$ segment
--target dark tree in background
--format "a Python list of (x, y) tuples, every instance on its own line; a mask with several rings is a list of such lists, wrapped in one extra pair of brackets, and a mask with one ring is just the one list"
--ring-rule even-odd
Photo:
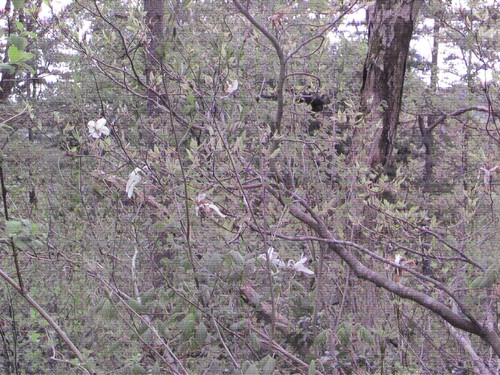
[(378, 165), (386, 166), (390, 163), (390, 159), (394, 146), (401, 107), (402, 93), (405, 75), (407, 58), (415, 21), (423, 1), (419, 0), (394, 0), (384, 1), (380, 0), (367, 8), (368, 40), (368, 51), (364, 65), (363, 74), (363, 85), (361, 91), (361, 97), (362, 111), (367, 115), (367, 120), (377, 125), (374, 141), (369, 152), (369, 163), (372, 168)]

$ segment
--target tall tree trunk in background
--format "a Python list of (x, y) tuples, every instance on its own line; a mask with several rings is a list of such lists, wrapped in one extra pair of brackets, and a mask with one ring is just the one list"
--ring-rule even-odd
[[(433, 126), (436, 116), (429, 115), (425, 120), (423, 116), (418, 116), (418, 124), (422, 138), (422, 143), (425, 150), (424, 158), (423, 189), (424, 193), (433, 193), (434, 169), (434, 130)], [(438, 63), (440, 35), (440, 26), (441, 22), (440, 17), (435, 16), (433, 30), (433, 43), (431, 55), (431, 68), (430, 85), (429, 89), (433, 94), (437, 92), (439, 80), (439, 67)], [(424, 364), (431, 354), (431, 343), (426, 335), (423, 339), (422, 350), (421, 354), (423, 358), (421, 372), (422, 375), (431, 375), (434, 369), (430, 369)], [(432, 246), (432, 238), (428, 233), (424, 233), (421, 237), (421, 253), (427, 255), (431, 252)], [(430, 257), (426, 256), (422, 256), (420, 260), (422, 267), (422, 273), (427, 276), (434, 277)], [(431, 200), (427, 198), (423, 200), (424, 209), (429, 209), (428, 205)], [(430, 326), (432, 322), (423, 323)]]
[[(0, 103), (7, 101), (15, 85), (15, 80), (17, 68), (16, 66), (12, 72), (6, 69), (1, 72), (2, 76), (0, 82)], [(13, 31), (14, 26), (13, 26), (15, 19), (11, 18), (10, 13), (12, 5), (10, 0), (7, 0), (5, 6), (4, 11), (8, 18), (6, 34), (7, 37), (10, 36)], [(5, 47), (3, 63), (8, 63), (9, 61), (8, 53), (7, 53), (10, 43), (7, 43)]]
[(430, 88), (433, 93), (437, 92), (438, 88), (439, 78), (438, 74), (439, 72), (439, 68), (438, 61), (439, 53), (440, 35), (441, 21), (440, 17), (434, 17), (433, 34), (433, 43), (431, 55), (431, 69)]
[[(7, 70), (2, 71), (2, 77), (0, 81), (0, 103), (3, 102), (7, 101), (10, 96), (15, 85), (16, 69), (12, 72), (11, 72)], [(8, 63), (8, 57), (5, 57), (3, 62)]]
[(423, 0), (377, 0), (375, 4), (367, 8), (368, 38), (368, 51), (363, 70), (363, 83), (361, 91), (361, 102), (362, 110), (366, 117), (367, 125), (372, 124), (376, 127), (374, 138), (371, 134), (369, 139), (374, 139), (369, 156), (369, 163), (371, 167), (388, 165), (393, 151), (399, 117), (408, 51), (413, 32), (415, 21)]
[[(434, 129), (432, 125), (438, 116), (428, 115), (426, 125), (422, 117), (418, 117), (418, 123), (422, 138), (422, 141), (425, 149), (423, 182), (424, 188), (424, 192), (431, 192), (434, 175), (433, 174), (434, 160), (433, 156), (434, 150), (434, 137), (433, 133)], [(438, 62), (439, 50), (440, 26), (441, 20), (437, 17), (434, 18), (433, 36), (432, 59), (431, 64), (430, 91), (433, 93), (437, 92), (438, 88), (438, 75), (439, 69)]]
[(148, 99), (147, 108), (148, 115), (154, 117), (159, 115), (160, 111), (157, 104), (159, 100), (156, 93), (159, 91), (155, 86), (155, 77), (156, 77), (160, 67), (160, 56), (157, 50), (161, 42), (164, 38), (164, 0), (144, 0), (144, 9), (146, 12), (146, 23), (149, 30), (146, 51), (146, 65), (145, 69), (146, 77), (146, 82), (148, 86), (147, 95)]

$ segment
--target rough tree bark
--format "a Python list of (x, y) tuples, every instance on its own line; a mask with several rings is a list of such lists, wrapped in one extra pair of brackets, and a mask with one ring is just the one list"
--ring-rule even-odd
[(361, 91), (361, 105), (368, 125), (376, 126), (374, 141), (369, 152), (369, 163), (371, 167), (388, 166), (393, 151), (399, 117), (408, 51), (416, 17), (424, 0), (377, 0), (375, 4), (367, 8), (368, 38), (368, 51), (363, 70), (363, 83)]
[(145, 70), (146, 78), (146, 82), (148, 86), (147, 95), (148, 99), (147, 108), (148, 115), (154, 117), (158, 116), (160, 112), (160, 109), (158, 105), (159, 98), (155, 89), (155, 73), (160, 69), (160, 56), (158, 52), (158, 48), (161, 42), (164, 38), (164, 0), (144, 0), (144, 9), (146, 12), (146, 23), (149, 29), (146, 48), (146, 65)]
[[(15, 85), (16, 71), (18, 70), (16, 69), (12, 72), (6, 70), (2, 71), (2, 77), (0, 81), (0, 102), (6, 102), (10, 96)], [(6, 53), (6, 56), (3, 61), (4, 63), (8, 63), (9, 60)]]

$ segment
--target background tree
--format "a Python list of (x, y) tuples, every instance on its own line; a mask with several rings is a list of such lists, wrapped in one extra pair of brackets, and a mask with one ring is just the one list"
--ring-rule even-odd
[(361, 106), (364, 113), (370, 116), (370, 120), (376, 125), (376, 134), (372, 148), (369, 152), (369, 165), (373, 167), (378, 165), (387, 166), (390, 160), (394, 147), (402, 102), (403, 87), (408, 53), (414, 27), (422, 2), (418, 0), (408, 1), (378, 1), (367, 8), (368, 40), (368, 51), (363, 70), (363, 85), (361, 91)]

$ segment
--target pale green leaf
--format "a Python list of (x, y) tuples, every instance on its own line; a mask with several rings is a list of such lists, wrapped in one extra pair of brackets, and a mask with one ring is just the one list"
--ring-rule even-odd
[(245, 372), (245, 375), (260, 375), (260, 373), (256, 365), (255, 364), (251, 364)]
[(204, 345), (208, 335), (208, 332), (206, 327), (204, 323), (202, 322), (196, 327), (195, 336), (195, 340), (197, 345), (200, 346)]
[(261, 363), (263, 363), (262, 371), (262, 375), (272, 375), (274, 371), (275, 367), (275, 359), (268, 355), (263, 360), (262, 358)]
[(13, 4), (15, 10), (18, 10), (24, 7), (24, 2), (26, 1), (22, 0), (12, 0), (12, 4)]
[(21, 51), (15, 46), (13, 45), (9, 47), (8, 51), (8, 55), (10, 62), (14, 63), (19, 62), (22, 58), (22, 51)]
[(8, 70), (10, 74), (13, 74), (15, 71), (15, 66), (7, 63), (0, 63), (0, 71), (3, 70)]
[(147, 375), (147, 370), (142, 367), (141, 365), (137, 364), (132, 367), (131, 372), (132, 375)]

